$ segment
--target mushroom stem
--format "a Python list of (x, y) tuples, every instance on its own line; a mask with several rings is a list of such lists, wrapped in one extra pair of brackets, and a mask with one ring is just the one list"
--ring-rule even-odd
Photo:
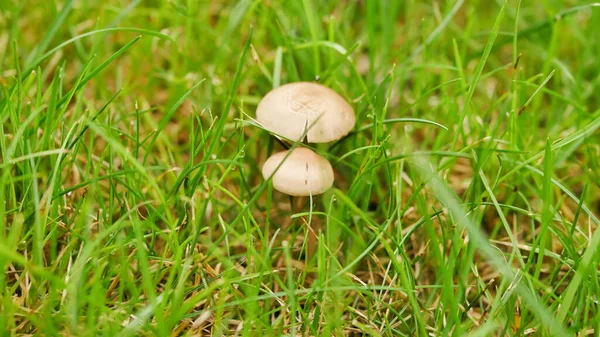
[(293, 213), (297, 213), (302, 211), (307, 202), (307, 197), (303, 196), (299, 196), (293, 197), (295, 196), (290, 196), (291, 209)]
[(311, 222), (306, 224), (309, 226), (307, 236), (307, 244), (306, 261), (310, 261), (313, 257), (317, 251), (318, 247), (318, 236), (323, 228), (323, 224), (318, 217), (313, 217)]
[[(302, 225), (307, 227), (307, 234), (306, 251), (301, 253), (305, 253), (305, 261), (309, 261), (313, 258), (317, 251), (318, 245), (318, 233), (323, 230), (323, 223), (319, 217), (314, 217), (308, 218), (304, 216), (299, 219), (301, 224)], [(290, 196), (290, 202), (292, 213), (293, 214), (301, 212), (306, 209), (311, 201), (311, 197), (309, 196), (295, 196), (297, 197)], [(320, 196), (313, 196), (312, 201), (313, 201)]]

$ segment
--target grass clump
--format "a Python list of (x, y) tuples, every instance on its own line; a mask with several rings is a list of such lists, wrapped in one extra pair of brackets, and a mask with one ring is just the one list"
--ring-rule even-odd
[[(599, 4), (578, 2), (374, 1), (321, 2), (317, 1), (138, 1), (41, 2), (4, 0), (0, 4), (0, 181), (0, 328), (3, 335), (292, 336), (368, 335), (379, 336), (552, 336), (595, 335), (600, 329), (600, 219), (600, 116)], [(266, 91), (293, 81), (319, 81), (343, 95), (357, 111), (357, 127), (343, 140), (315, 148), (334, 165), (336, 186), (321, 196), (304, 199), (285, 197), (261, 177), (261, 165), (281, 145), (253, 121), (255, 107)]]

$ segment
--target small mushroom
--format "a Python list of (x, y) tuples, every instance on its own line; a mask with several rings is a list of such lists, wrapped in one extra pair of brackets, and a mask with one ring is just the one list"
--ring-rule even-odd
[(267, 93), (259, 103), (256, 112), (257, 120), (267, 129), (284, 137), (297, 141), (302, 141), (301, 137), (306, 133), (308, 143), (323, 143), (337, 140), (348, 134), (354, 126), (356, 121), (354, 110), (344, 98), (331, 89), (320, 84), (309, 82), (296, 82), (283, 85)]
[(293, 196), (305, 196), (322, 194), (333, 185), (334, 178), (332, 166), (325, 158), (307, 148), (296, 148), (288, 155), (288, 151), (278, 152), (267, 159), (263, 166), (262, 171), (263, 176), (266, 180), (272, 175), (273, 187), (280, 192)]

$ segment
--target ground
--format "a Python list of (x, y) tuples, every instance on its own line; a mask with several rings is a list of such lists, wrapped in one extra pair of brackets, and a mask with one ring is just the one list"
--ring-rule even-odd
[[(32, 1), (0, 0), (0, 311), (1, 335), (94, 336), (297, 336), (574, 336), (598, 335), (600, 328), (600, 169), (600, 3), (565, 1), (310, 1), (243, 0), (237, 1), (151, 0)], [(340, 141), (324, 144), (285, 144), (254, 121), (256, 105), (273, 88), (294, 81), (318, 81), (342, 95), (354, 108), (357, 121), (353, 131)], [(330, 161), (335, 173), (335, 186), (322, 195), (292, 198), (278, 192), (262, 177), (261, 166), (269, 155), (291, 145), (311, 147)]]

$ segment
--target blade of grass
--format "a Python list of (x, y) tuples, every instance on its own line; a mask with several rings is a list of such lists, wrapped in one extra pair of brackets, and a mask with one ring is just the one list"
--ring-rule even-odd
[(458, 138), (460, 134), (464, 135), (462, 126), (465, 118), (470, 109), (470, 104), (485, 65), (489, 57), (500, 28), (501, 23), (504, 17), (506, 2), (504, 2), (498, 14), (482, 55), (475, 70), (474, 76), (469, 86), (463, 107), (461, 110), (457, 124), (459, 127), (460, 132), (456, 132), (452, 144), (452, 148), (456, 148)]
[(304, 0), (302, 1), (310, 32), (313, 44), (312, 48), (313, 52), (314, 74), (315, 77), (319, 75), (321, 70), (320, 61), (320, 56), (318, 47), (316, 43), (319, 39), (319, 30), (316, 17), (315, 16), (313, 8), (313, 3), (309, 0)]
[[(456, 220), (456, 224), (466, 229), (470, 236), (470, 240), (488, 261), (507, 279), (514, 279), (515, 273), (511, 267), (507, 264), (495, 248), (490, 245), (488, 239), (477, 224), (472, 221), (466, 214), (460, 205), (456, 196), (452, 191), (437, 175), (437, 173), (431, 170), (429, 162), (425, 158), (419, 157), (415, 157), (415, 167), (424, 180), (428, 181), (429, 186), (439, 200), (447, 207)], [(570, 336), (569, 331), (562, 325), (562, 321), (557, 321), (547, 307), (543, 305), (537, 296), (531, 289), (521, 282), (516, 286), (516, 290), (522, 298), (532, 309), (534, 313), (541, 321), (545, 326), (549, 327), (555, 336)], [(597, 236), (600, 238), (600, 231)]]

